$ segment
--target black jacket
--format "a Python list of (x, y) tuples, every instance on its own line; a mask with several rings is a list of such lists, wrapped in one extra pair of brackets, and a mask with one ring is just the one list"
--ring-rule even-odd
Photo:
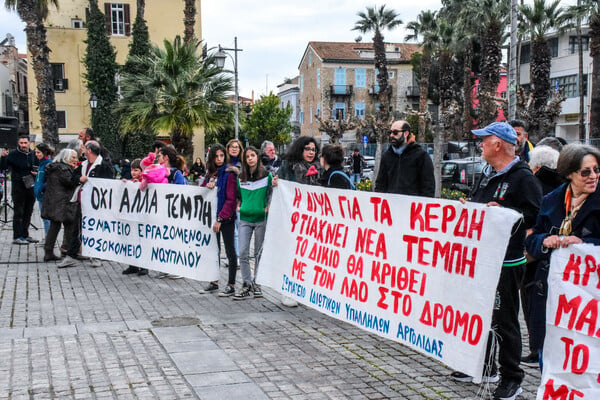
[(65, 212), (69, 204), (77, 185), (72, 181), (73, 172), (73, 168), (66, 164), (61, 162), (52, 162), (47, 165), (45, 169), (46, 187), (42, 209), (42, 217), (51, 221), (64, 222)]
[(435, 193), (435, 184), (432, 160), (426, 151), (418, 144), (414, 142), (407, 145), (407, 146), (400, 156), (395, 153), (390, 145), (388, 149), (382, 156), (378, 174), (375, 184), (375, 192), (392, 193), (430, 197), (434, 197)]
[[(97, 165), (89, 172), (88, 177), (97, 178), (114, 179), (115, 175), (115, 171), (109, 161), (103, 159), (101, 163)], [(73, 176), (73, 181), (79, 184), (79, 178), (86, 173), (82, 170), (83, 162), (75, 170)]]
[[(526, 246), (528, 253), (538, 260), (549, 260), (551, 251), (544, 251), (542, 244), (544, 239), (548, 236), (559, 234), (559, 229), (566, 215), (564, 200), (567, 184), (563, 184), (551, 193), (544, 197), (541, 208), (531, 235), (526, 238)], [(595, 192), (589, 195), (585, 202), (572, 221), (572, 230), (571, 235), (577, 236), (585, 243), (590, 243), (596, 245), (600, 245), (600, 186), (598, 186)]]
[(470, 196), (471, 201), (480, 203), (497, 202), (503, 207), (510, 208), (522, 214), (523, 219), (515, 223), (505, 256), (504, 265), (509, 266), (514, 263), (524, 262), (524, 243), (527, 229), (531, 228), (534, 224), (542, 201), (542, 191), (540, 183), (533, 174), (527, 163), (519, 160), (505, 173), (495, 175), (488, 180), (485, 172), (492, 169), (489, 165), (485, 167), (484, 171), (479, 178)]
[[(320, 179), (319, 178), (319, 183), (324, 187), (328, 187), (342, 189), (351, 189), (351, 183), (350, 179), (344, 172), (342, 166), (336, 167), (331, 167), (326, 171), (324, 171)], [(341, 173), (332, 174), (334, 171), (340, 171)]]
[(541, 182), (542, 191), (544, 196), (548, 194), (554, 190), (559, 186), (566, 182), (558, 173), (555, 169), (553, 169), (543, 166), (535, 173), (536, 178)]
[(23, 176), (30, 175), (34, 165), (40, 164), (34, 154), (34, 151), (29, 151), (27, 154), (17, 149), (11, 151), (7, 156), (1, 158), (0, 167), (3, 170), (11, 169), (11, 179), (13, 183), (18, 183), (19, 185), (23, 185)]

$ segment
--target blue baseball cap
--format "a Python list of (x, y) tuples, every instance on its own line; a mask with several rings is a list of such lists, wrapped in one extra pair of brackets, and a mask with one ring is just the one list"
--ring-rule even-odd
[(516, 145), (517, 143), (517, 136), (516, 132), (513, 127), (509, 124), (504, 122), (495, 122), (481, 129), (472, 130), (472, 133), (477, 136), (489, 136), (493, 135), (511, 144)]

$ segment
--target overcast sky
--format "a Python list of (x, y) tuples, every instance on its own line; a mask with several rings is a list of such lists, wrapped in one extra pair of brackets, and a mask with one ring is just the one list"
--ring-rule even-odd
[[(224, 47), (234, 48), (234, 37), (238, 36), (238, 48), (244, 50), (238, 54), (238, 62), (240, 95), (251, 98), (253, 90), (256, 99), (270, 91), (276, 93), (278, 84), (282, 83), (284, 78), (297, 76), (300, 59), (309, 41), (352, 41), (361, 34), (351, 29), (357, 19), (356, 12), (365, 10), (366, 6), (381, 5), (361, 0), (305, 0), (301, 2), (285, 0), (204, 0), (202, 4), (202, 22), (203, 38), (210, 48), (220, 44)], [(440, 0), (403, 1), (399, 0), (389, 0), (385, 5), (396, 10), (405, 24), (415, 19), (419, 12), (424, 9), (437, 10), (442, 5)], [(22, 24), (16, 14), (10, 13), (0, 5), (0, 41), (9, 33), (15, 36), (20, 53), (25, 51), (25, 39)], [(406, 33), (401, 25), (400, 29), (384, 32), (386, 42), (402, 42)], [(363, 42), (370, 42), (372, 36), (368, 34), (363, 36)], [(228, 59), (226, 67), (233, 70), (232, 62)], [(166, 0), (181, 5), (182, 1)], [(566, 0), (565, 4), (574, 2)]]

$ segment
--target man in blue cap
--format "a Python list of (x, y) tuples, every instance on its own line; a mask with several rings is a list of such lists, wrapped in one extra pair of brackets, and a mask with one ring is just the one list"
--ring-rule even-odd
[[(526, 260), (524, 253), (524, 242), (527, 230), (534, 225), (542, 199), (542, 191), (540, 185), (527, 164), (514, 154), (517, 141), (517, 135), (513, 127), (507, 123), (495, 122), (482, 129), (472, 130), (473, 134), (481, 138), (482, 157), (488, 164), (471, 192), (470, 201), (485, 203), (489, 206), (500, 206), (514, 209), (523, 215), (523, 219), (516, 223), (506, 251), (496, 294), (496, 299), (492, 319), (492, 328), (498, 336), (500, 375), (500, 382), (493, 394), (496, 400), (513, 400), (522, 392), (521, 385), (525, 372), (520, 368), (521, 348), (521, 335), (518, 318), (519, 308), (519, 288)], [(493, 334), (489, 335), (486, 355), (483, 382), (496, 382), (498, 378), (495, 357), (495, 346), (492, 346)], [(471, 382), (472, 378), (460, 372), (453, 372), (451, 378), (463, 382)]]

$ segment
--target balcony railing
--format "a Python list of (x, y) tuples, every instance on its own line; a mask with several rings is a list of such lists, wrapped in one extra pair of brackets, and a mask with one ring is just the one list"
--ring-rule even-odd
[(353, 86), (351, 85), (330, 85), (331, 93), (331, 95), (340, 96), (348, 96), (352, 94), (353, 92)]
[(420, 87), (418, 86), (408, 86), (405, 93), (406, 95), (406, 97), (416, 97), (416, 98), (420, 97)]

